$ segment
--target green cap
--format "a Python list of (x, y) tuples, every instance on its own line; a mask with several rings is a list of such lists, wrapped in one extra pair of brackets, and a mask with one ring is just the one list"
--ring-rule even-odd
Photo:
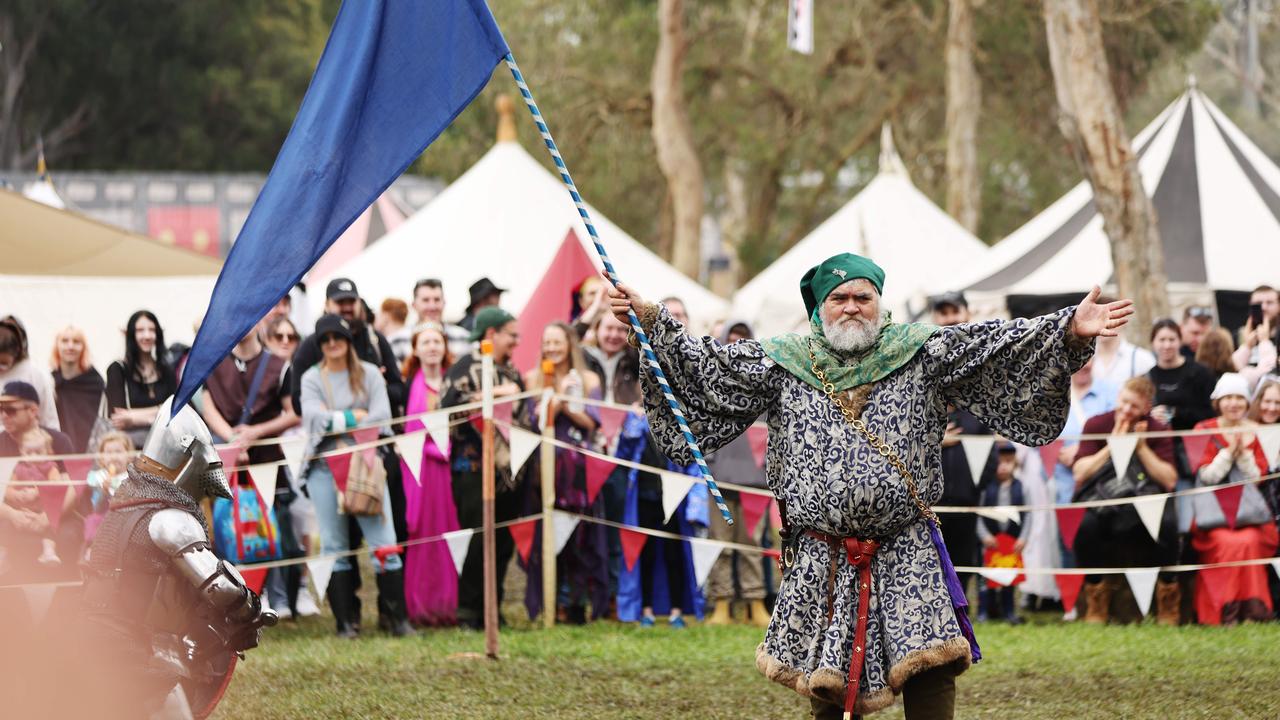
[(883, 269), (869, 259), (850, 253), (842, 253), (829, 258), (806, 272), (801, 281), (801, 290), (806, 309), (806, 314), (811, 317), (818, 305), (839, 285), (854, 279), (866, 279), (874, 285), (878, 293), (882, 293), (885, 276)]
[(513, 315), (497, 306), (489, 306), (477, 311), (473, 328), (470, 337), (471, 342), (482, 340), (488, 328), (499, 328), (516, 319)]

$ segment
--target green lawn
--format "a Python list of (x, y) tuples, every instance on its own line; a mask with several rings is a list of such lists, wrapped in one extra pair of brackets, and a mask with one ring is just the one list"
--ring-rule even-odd
[[(483, 634), (454, 630), (426, 632), (416, 639), (397, 640), (373, 632), (354, 642), (334, 639), (327, 616), (270, 629), (264, 642), (240, 667), (216, 718), (556, 718), (805, 718), (809, 702), (758, 675), (752, 659), (762, 631), (748, 627), (668, 629), (663, 622), (649, 630), (613, 622), (543, 631), (526, 625), (503, 632), (498, 662), (483, 658)], [(988, 659), (960, 677), (957, 718), (1020, 718), (1280, 718), (1280, 623), (1230, 628), (1064, 625), (1046, 613), (1025, 626), (979, 625), (978, 634)], [(902, 718), (900, 704), (873, 717)]]

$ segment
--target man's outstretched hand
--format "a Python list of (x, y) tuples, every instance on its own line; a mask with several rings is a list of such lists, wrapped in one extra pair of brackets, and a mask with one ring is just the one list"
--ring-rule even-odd
[(1072, 331), (1079, 338), (1112, 337), (1118, 336), (1120, 329), (1127, 324), (1129, 317), (1134, 313), (1132, 300), (1126, 299), (1104, 304), (1098, 304), (1097, 300), (1100, 294), (1100, 287), (1095, 286), (1077, 307), (1073, 320)]

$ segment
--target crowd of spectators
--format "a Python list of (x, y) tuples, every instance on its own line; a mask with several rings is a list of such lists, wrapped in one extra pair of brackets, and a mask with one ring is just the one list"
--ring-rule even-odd
[[(338, 554), (325, 591), (340, 637), (361, 634), (360, 569), (354, 551), (366, 546), (377, 588), (379, 627), (400, 637), (435, 626), (482, 627), (484, 578), (481, 535), (475, 534), (459, 571), (447, 542), (418, 542), (482, 524), (482, 434), (471, 410), (450, 414), (447, 444), (428, 432), (419, 457), (402, 457), (393, 442), (350, 454), (346, 483), (326, 458), (376, 428), (382, 438), (425, 430), (425, 414), (477, 402), (481, 386), (480, 342), (490, 343), (495, 367), (494, 396), (510, 408), (495, 439), (495, 519), (501, 524), (541, 512), (539, 455), (512, 473), (508, 424), (537, 432), (544, 415), (553, 415), (555, 507), (573, 514), (680, 535), (769, 547), (770, 524), (728, 526), (708, 504), (700, 483), (672, 513), (663, 501), (663, 475), (617, 465), (596, 494), (590, 487), (587, 452), (607, 454), (667, 472), (696, 474), (696, 469), (675, 466), (650, 441), (640, 402), (640, 360), (624, 325), (604, 309), (603, 282), (593, 276), (574, 289), (572, 322), (550, 324), (536, 337), (520, 337), (518, 320), (500, 305), (504, 290), (484, 277), (469, 287), (470, 301), (458, 324), (447, 323), (443, 283), (427, 278), (414, 285), (409, 300), (385, 299), (374, 313), (350, 279), (334, 279), (325, 289), (325, 312), (311, 329), (295, 326), (287, 295), (227, 354), (193, 401), (218, 442), (234, 446), (236, 467), (275, 465), (270, 518), (282, 558)], [(1095, 356), (1073, 376), (1064, 441), (1047, 468), (1036, 451), (997, 440), (984, 464), (971, 462), (966, 438), (992, 435), (964, 408), (952, 408), (942, 450), (943, 507), (1032, 506), (1124, 498), (1259, 479), (1274, 469), (1259, 440), (1258, 426), (1280, 422), (1280, 378), (1276, 374), (1280, 295), (1262, 286), (1250, 298), (1259, 308), (1235, 340), (1206, 307), (1194, 307), (1150, 327), (1150, 351), (1119, 338), (1099, 338)], [(99, 371), (81, 330), (60, 330), (47, 361), (32, 358), (21, 320), (0, 318), (0, 457), (88, 454), (93, 459), (84, 484), (40, 485), (70, 478), (69, 461), (37, 459), (17, 462), (0, 508), (0, 584), (73, 577), (131, 457), (142, 445), (160, 404), (176, 390), (187, 347), (168, 347), (155, 314), (139, 309), (125, 324), (125, 354)], [(1051, 510), (1000, 516), (969, 511), (941, 514), (946, 544), (956, 566), (1127, 568), (1272, 557), (1277, 550), (1276, 482), (1244, 484), (1238, 514), (1227, 518), (1212, 492), (1169, 501), (1156, 531), (1127, 503), (1086, 510), (1069, 542)], [(761, 553), (724, 551), (698, 588), (689, 543), (650, 535), (638, 552), (614, 525), (581, 521), (557, 555), (556, 608), (542, 608), (540, 531), (530, 553), (515, 560), (526, 573), (525, 604), (530, 616), (553, 611), (562, 622), (583, 623), (605, 617), (682, 627), (686, 614), (707, 611), (710, 623), (767, 622), (777, 573)], [(1153, 613), (1161, 623), (1217, 624), (1273, 618), (1273, 590), (1264, 565), (1159, 575)], [(1013, 585), (1021, 583), (1021, 608), (1054, 606), (1060, 595), (1050, 577), (1031, 574), (1012, 583), (979, 579), (977, 619), (1020, 622)], [(1088, 575), (1078, 601), (1064, 618), (1102, 623), (1136, 616), (1121, 574)], [(707, 457), (717, 477), (730, 484), (764, 489), (764, 474), (746, 434)], [(318, 613), (300, 563), (269, 573), (264, 596), (284, 616)], [(932, 297), (933, 322), (946, 325), (973, 321), (964, 294), (951, 292)], [(1110, 442), (1076, 437), (1138, 434), (1128, 467), (1115, 467)], [(511, 532), (496, 533), (499, 598), (517, 546)], [(722, 344), (754, 337), (749, 323), (730, 319), (706, 330)], [(542, 364), (521, 375), (511, 361), (518, 342), (538, 342)], [(599, 401), (638, 409), (608, 431)], [(291, 468), (277, 439), (303, 437), (301, 462)], [(369, 478), (384, 481), (366, 509), (352, 493)], [(1168, 429), (1202, 431), (1203, 445), (1157, 433)], [(690, 323), (682, 301), (662, 300), (675, 318)], [(260, 487), (260, 480), (240, 471), (235, 480), (241, 490)], [(741, 497), (731, 490), (724, 494), (736, 517), (743, 517)], [(553, 386), (557, 397), (545, 403), (529, 392)]]

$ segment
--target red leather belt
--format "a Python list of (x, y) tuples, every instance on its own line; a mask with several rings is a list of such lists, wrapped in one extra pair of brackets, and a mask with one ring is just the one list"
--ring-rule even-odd
[(844, 720), (851, 720), (860, 685), (861, 674), (865, 659), (868, 610), (871, 586), (871, 561), (879, 546), (879, 541), (852, 537), (837, 537), (809, 530), (806, 534), (828, 544), (832, 550), (828, 592), (828, 625), (831, 620), (834, 609), (834, 585), (838, 561), (838, 550), (843, 547), (848, 561), (857, 571), (854, 590), (858, 593), (857, 612), (844, 707)]

